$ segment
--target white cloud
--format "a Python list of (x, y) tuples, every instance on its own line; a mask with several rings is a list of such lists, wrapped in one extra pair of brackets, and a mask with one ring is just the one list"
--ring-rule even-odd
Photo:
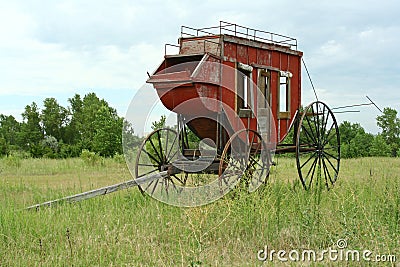
[(0, 66), (2, 73), (7, 79), (0, 79), (0, 94), (29, 94), (33, 93), (37, 94), (61, 91), (73, 91), (79, 88), (131, 88), (134, 86), (140, 86), (146, 74), (146, 69), (154, 68), (153, 63), (161, 59), (163, 53), (161, 47), (157, 47), (144, 43), (133, 45), (126, 50), (112, 45), (98, 47), (94, 50), (87, 51), (83, 50), (68, 50), (64, 46), (57, 44), (46, 44), (32, 40), (24, 43), (24, 48), (19, 51), (19, 56), (17, 57), (4, 52)]
[(36, 26), (35, 22), (32, 17), (28, 14), (23, 12), (13, 5), (9, 4), (10, 5), (2, 5), (0, 13), (0, 35), (2, 40), (1, 45), (4, 45), (4, 43), (11, 45), (18, 41), (23, 40), (31, 36)]
[(323, 56), (335, 56), (339, 55), (344, 52), (343, 50), (343, 46), (336, 41), (334, 40), (329, 40), (329, 41), (322, 45), (320, 49)]

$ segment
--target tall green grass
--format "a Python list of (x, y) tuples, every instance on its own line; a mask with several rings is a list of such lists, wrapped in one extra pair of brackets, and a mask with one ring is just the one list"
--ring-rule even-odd
[[(264, 264), (257, 259), (257, 251), (267, 246), (274, 250), (309, 249), (320, 250), (335, 246), (338, 239), (345, 239), (350, 249), (368, 249), (376, 253), (396, 255), (400, 262), (400, 160), (392, 158), (364, 158), (343, 161), (339, 179), (334, 189), (329, 191), (304, 191), (297, 179), (294, 159), (279, 158), (277, 167), (272, 169), (269, 183), (251, 195), (241, 188), (236, 189), (217, 202), (198, 208), (181, 208), (169, 206), (143, 195), (135, 188), (74, 204), (65, 204), (52, 208), (46, 208), (39, 211), (24, 211), (25, 206), (125, 180), (132, 179), (124, 165), (109, 159), (98, 165), (87, 164), (79, 159), (51, 160), (20, 159), (20, 165), (11, 165), (3, 159), (0, 164), (0, 266), (258, 266)], [(353, 262), (349, 266), (366, 264)]]

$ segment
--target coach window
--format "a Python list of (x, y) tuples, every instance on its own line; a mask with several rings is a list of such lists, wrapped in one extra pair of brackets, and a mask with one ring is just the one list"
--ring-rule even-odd
[(279, 90), (278, 99), (279, 119), (289, 119), (290, 117), (290, 79), (293, 75), (289, 72), (285, 71), (280, 71), (279, 76), (279, 85), (278, 92)]
[(270, 72), (265, 70), (260, 70), (259, 73), (259, 87), (262, 94), (262, 99), (259, 100), (259, 107), (262, 108), (266, 108), (269, 106), (270, 102)]
[(251, 117), (250, 107), (253, 100), (252, 84), (251, 79), (252, 67), (246, 64), (238, 63), (237, 68), (237, 110), (240, 117)]

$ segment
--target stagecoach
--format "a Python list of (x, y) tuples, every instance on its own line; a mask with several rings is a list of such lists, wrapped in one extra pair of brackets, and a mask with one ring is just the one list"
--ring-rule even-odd
[[(298, 50), (296, 39), (291, 37), (246, 27), (231, 23), (221, 21), (218, 26), (199, 29), (183, 26), (177, 45), (166, 45), (164, 60), (146, 82), (152, 85), (163, 105), (177, 115), (177, 126), (158, 129), (149, 134), (141, 146), (137, 154), (134, 172), (136, 179), (155, 173), (167, 173), (164, 178), (139, 185), (140, 189), (152, 195), (182, 190), (182, 186), (206, 186), (211, 180), (217, 182), (223, 194), (240, 180), (245, 181), (250, 191), (257, 189), (268, 177), (274, 154), (294, 153), (299, 177), (302, 185), (306, 190), (321, 184), (330, 189), (337, 180), (340, 163), (340, 140), (337, 122), (331, 109), (322, 101), (316, 101), (302, 107), (301, 98), (301, 86), (302, 52)], [(168, 46), (175, 46), (179, 53), (171, 55), (167, 53)]]

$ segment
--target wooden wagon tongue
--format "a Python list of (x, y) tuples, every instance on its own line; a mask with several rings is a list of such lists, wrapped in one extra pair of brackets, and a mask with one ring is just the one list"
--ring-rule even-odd
[(164, 178), (168, 175), (166, 170), (162, 172), (151, 174), (135, 179), (100, 188), (73, 195), (33, 205), (26, 208), (26, 210), (35, 210), (37, 211), (44, 207), (50, 207), (55, 206), (59, 204), (66, 203), (73, 203), (92, 198), (116, 192), (120, 190), (127, 189), (131, 187), (139, 186), (142, 184)]

